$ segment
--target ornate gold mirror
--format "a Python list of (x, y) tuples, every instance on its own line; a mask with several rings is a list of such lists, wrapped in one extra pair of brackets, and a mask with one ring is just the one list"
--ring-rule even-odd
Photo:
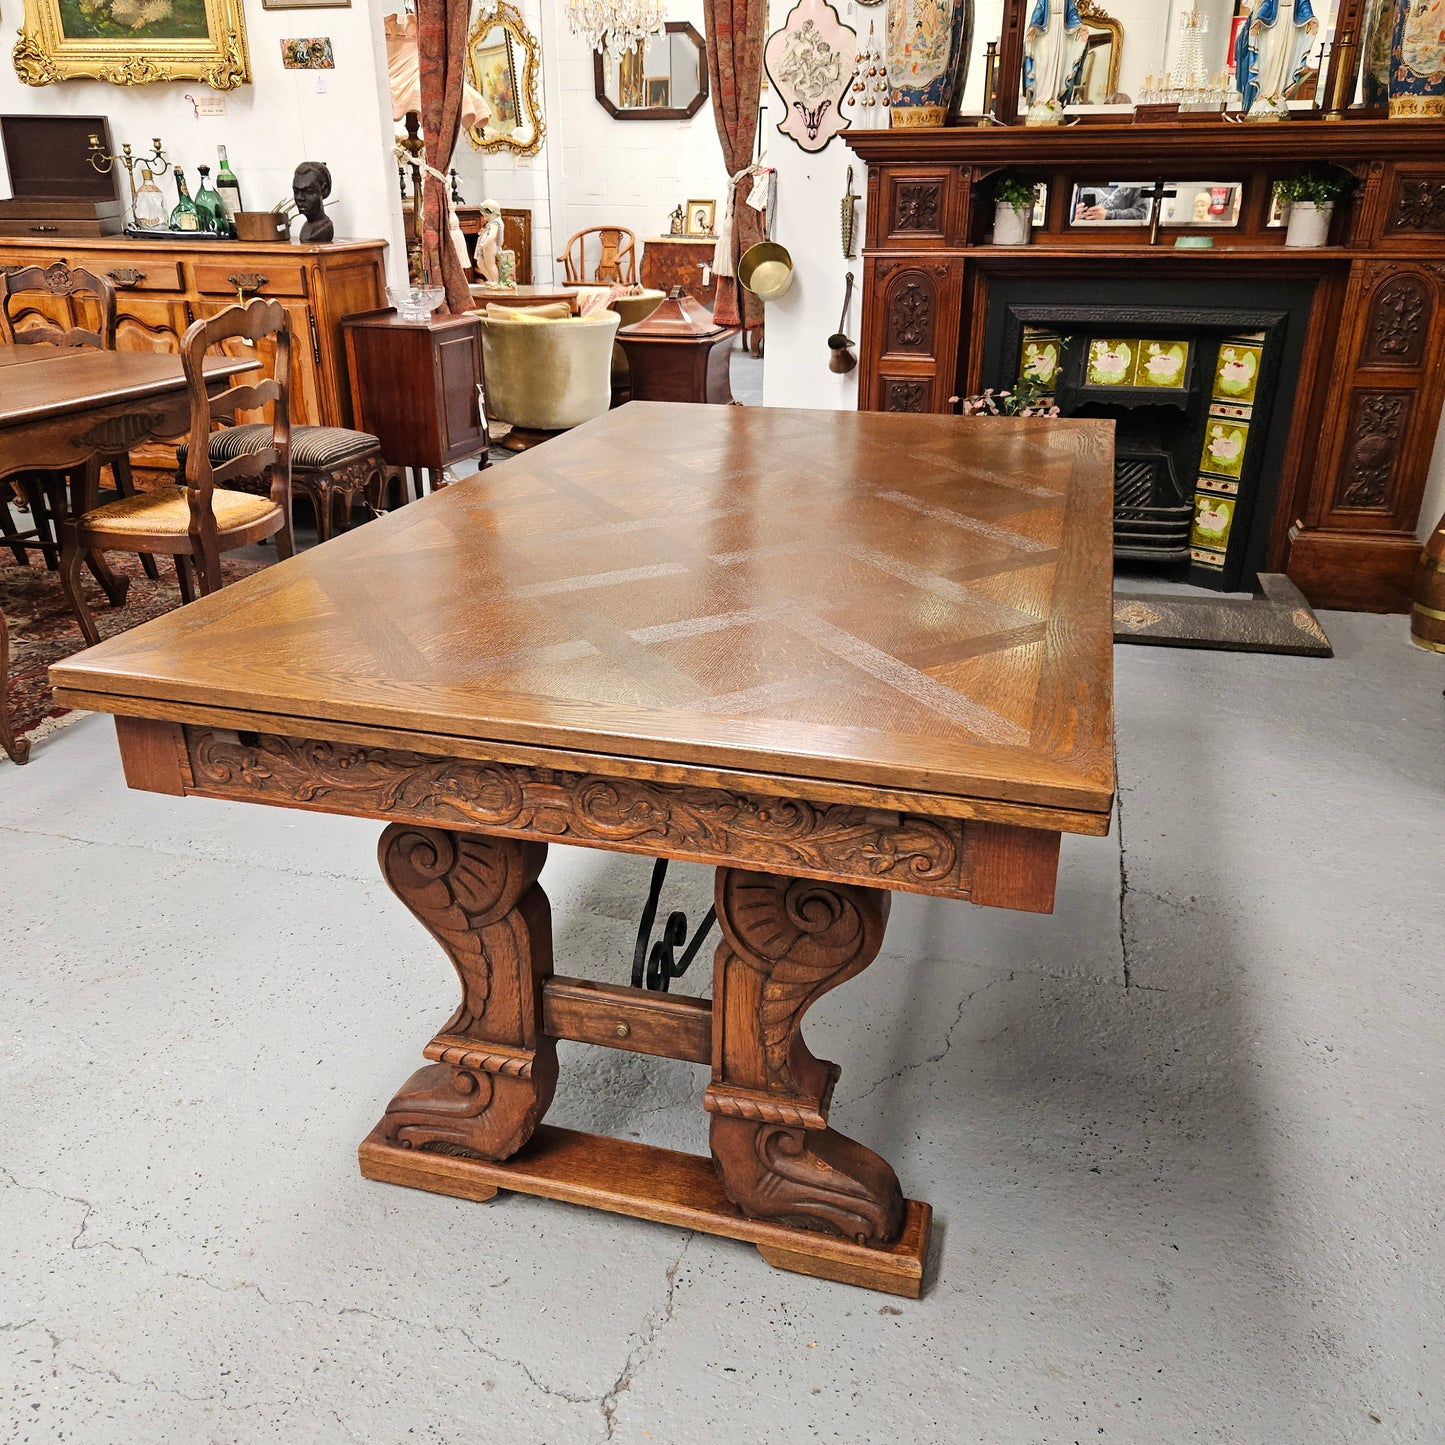
[(1069, 97), (1069, 103), (1096, 105), (1106, 103), (1118, 90), (1124, 34), (1122, 24), (1090, 0), (1079, 0), (1078, 8), (1085, 36), (1083, 51)]
[(545, 131), (538, 98), (538, 46), (514, 5), (501, 3), (494, 15), (478, 19), (468, 39), (467, 66), (469, 82), (485, 101), (488, 112), (486, 119), (466, 128), (472, 147), (488, 153), (505, 149), (532, 156), (539, 150)]
[(710, 94), (705, 42), (696, 29), (686, 22), (668, 21), (663, 34), (649, 35), (640, 48), (615, 56), (609, 52), (594, 52), (594, 88), (597, 102), (614, 118), (625, 120), (684, 120), (695, 114)]
[(1022, 80), (1022, 103), (1037, 123), (1057, 122), (1066, 106), (1104, 104), (1118, 91), (1124, 38), (1122, 25), (1092, 0), (1034, 0), (1025, 11), (1025, 41)]

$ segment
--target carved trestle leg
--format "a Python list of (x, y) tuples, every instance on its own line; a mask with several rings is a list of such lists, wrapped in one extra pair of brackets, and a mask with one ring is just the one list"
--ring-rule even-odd
[(552, 971), (550, 905), (537, 880), (546, 857), (547, 844), (395, 824), (383, 833), (378, 852), (386, 882), (448, 954), (461, 980), (463, 996), (457, 1012), (423, 1052), (434, 1062), (416, 1072), (391, 1102), (378, 1129), (383, 1139), (404, 1148), (495, 1161), (506, 1159), (526, 1143), (551, 1102), (557, 1079), (556, 1042), (541, 1032), (543, 982)]
[(729, 1198), (750, 1218), (839, 1235), (873, 1247), (897, 1241), (904, 1224), (905, 1204), (894, 1169), (876, 1153), (827, 1127), (827, 1112), (839, 1067), (813, 1057), (800, 1035), (804, 1012), (825, 993), (860, 972), (874, 959), (881, 945), (889, 909), (890, 894), (849, 884), (803, 880), (724, 867), (717, 870), (715, 902), (723, 937), (715, 959), (713, 1073), (705, 1098), (714, 1164)]

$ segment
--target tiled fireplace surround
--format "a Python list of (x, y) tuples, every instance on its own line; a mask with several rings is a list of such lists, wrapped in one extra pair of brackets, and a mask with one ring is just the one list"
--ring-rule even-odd
[[(1248, 540), (1249, 566), (1287, 573), (1316, 606), (1405, 611), (1420, 551), (1416, 529), (1445, 389), (1445, 123), (1352, 120), (1265, 125), (1086, 125), (1043, 133), (1015, 126), (860, 132), (843, 138), (869, 165), (858, 405), (873, 410), (948, 412), (951, 398), (1010, 380), (999, 316), (1019, 305), (1091, 302), (1109, 287), (1189, 309), (1290, 311), (1268, 448), (1263, 452)], [(1151, 245), (1147, 235), (1083, 234), (1067, 222), (1073, 185), (1105, 180), (1148, 184), (1159, 178), (1241, 183), (1240, 221), (1205, 249), (1174, 249), (1177, 227)], [(1356, 197), (1338, 210), (1328, 246), (1313, 250), (1285, 248), (1283, 228), (1268, 225), (1273, 183), (1302, 163), (1344, 164), (1360, 178)], [(1007, 166), (1048, 185), (1047, 215), (1028, 247), (991, 246), (990, 176)], [(1292, 387), (1288, 350), (1299, 338)]]

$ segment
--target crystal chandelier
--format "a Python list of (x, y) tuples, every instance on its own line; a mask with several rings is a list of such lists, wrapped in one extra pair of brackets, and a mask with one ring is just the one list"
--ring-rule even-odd
[(573, 31), (584, 38), (592, 49), (606, 51), (616, 57), (638, 49), (649, 35), (662, 32), (665, 22), (665, 7), (662, 0), (567, 0), (568, 20)]

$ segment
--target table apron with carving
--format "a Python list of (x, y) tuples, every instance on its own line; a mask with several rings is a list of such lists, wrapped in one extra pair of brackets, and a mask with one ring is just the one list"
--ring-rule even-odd
[(141, 403), (122, 402), (96, 408), (79, 416), (58, 417), (16, 428), (13, 443), (8, 430), (0, 431), (0, 476), (23, 470), (62, 470), (82, 465), (95, 458), (125, 453), (147, 441), (181, 436), (189, 427), (188, 401), (183, 391), (177, 395), (154, 398)]
[[(388, 884), (451, 958), (462, 983), (462, 1004), (422, 1052), (430, 1062), (410, 1078), (359, 1150), (367, 1176), (479, 1200), (504, 1189), (568, 1199), (748, 1240), (776, 1266), (910, 1296), (919, 1294), (930, 1229), (930, 1206), (905, 1199), (891, 1165), (828, 1125), (838, 1066), (814, 1058), (800, 1035), (804, 1013), (820, 996), (865, 969), (880, 948), (893, 889), (1032, 911), (1051, 911), (1061, 834), (1047, 829), (415, 752), (319, 738), (301, 738), (123, 716), (116, 719), (129, 784), (169, 793), (285, 806), (386, 820), (379, 858)], [(549, 905), (537, 881), (550, 841), (716, 865), (717, 948), (712, 1001), (657, 994), (553, 975)], [(557, 1084), (556, 1040), (568, 1039), (712, 1066), (703, 1104), (710, 1117), (711, 1160), (539, 1126)]]

